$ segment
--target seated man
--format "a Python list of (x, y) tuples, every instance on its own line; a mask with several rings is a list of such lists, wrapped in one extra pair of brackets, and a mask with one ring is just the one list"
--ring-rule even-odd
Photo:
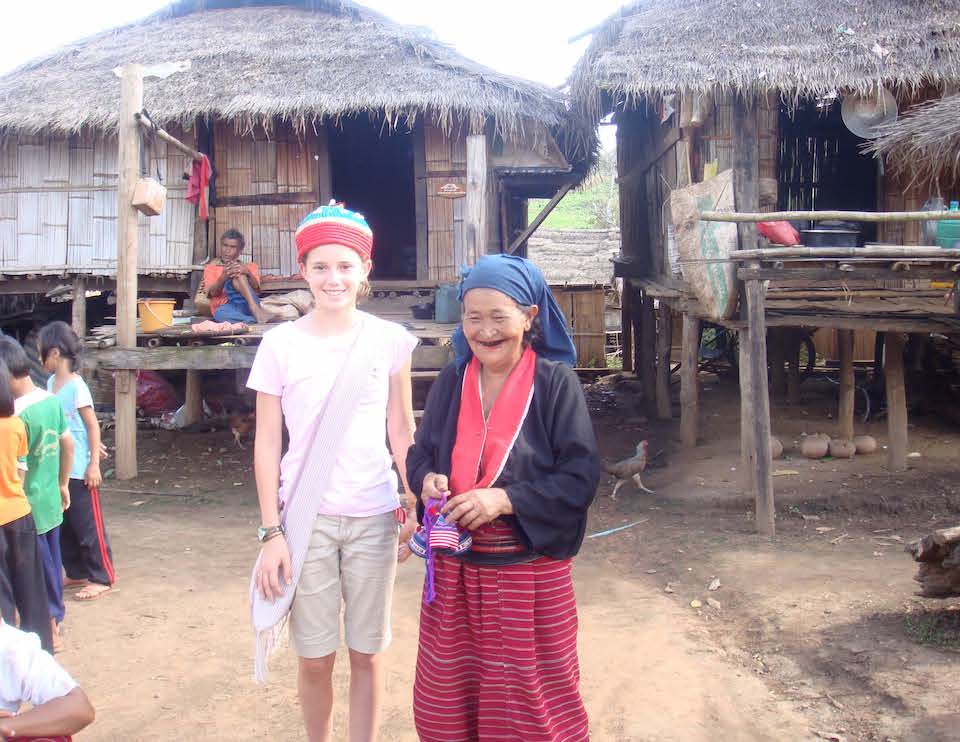
[[(85, 693), (51, 655), (43, 650), (36, 635), (23, 632), (0, 620), (0, 729), (0, 740), (17, 742), (40, 738), (53, 741), (69, 740), (69, 736), (80, 731), (93, 722), (95, 711)], [(20, 713), (22, 704), (30, 704), (31, 708)]]
[(211, 312), (214, 319), (219, 322), (265, 323), (274, 319), (274, 315), (261, 307), (258, 295), (260, 284), (259, 269), (255, 263), (240, 263), (239, 257), (245, 245), (244, 235), (236, 229), (229, 229), (222, 235), (218, 259), (204, 267), (203, 284), (210, 300)]

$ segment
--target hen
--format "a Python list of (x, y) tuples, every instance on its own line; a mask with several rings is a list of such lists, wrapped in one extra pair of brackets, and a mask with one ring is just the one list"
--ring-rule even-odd
[(238, 447), (244, 448), (242, 440), (248, 437), (255, 430), (256, 420), (254, 411), (246, 413), (238, 413), (229, 415), (229, 426)]
[(619, 488), (631, 478), (639, 490), (652, 494), (656, 494), (643, 485), (640, 475), (645, 469), (648, 461), (648, 441), (642, 440), (636, 447), (636, 455), (614, 463), (603, 462), (603, 467), (606, 472), (617, 478), (611, 497), (615, 498)]

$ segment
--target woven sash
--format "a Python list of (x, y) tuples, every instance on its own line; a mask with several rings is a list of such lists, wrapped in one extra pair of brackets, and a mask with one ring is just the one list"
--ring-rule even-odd
[(311, 433), (311, 440), (302, 466), (293, 481), (280, 514), (291, 559), (291, 585), (282, 585), (282, 595), (274, 602), (265, 601), (256, 590), (255, 577), (260, 568), (261, 552), (254, 566), (250, 586), (252, 620), (256, 638), (255, 679), (260, 682), (266, 681), (268, 657), (276, 646), (287, 620), (301, 572), (319, 508), (319, 499), (326, 489), (344, 436), (343, 431), (357, 409), (363, 388), (368, 381), (378, 345), (364, 333), (365, 320), (362, 314), (357, 333)]

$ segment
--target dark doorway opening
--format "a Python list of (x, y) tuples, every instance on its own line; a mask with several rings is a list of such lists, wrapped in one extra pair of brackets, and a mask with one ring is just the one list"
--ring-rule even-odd
[[(839, 101), (824, 110), (811, 101), (799, 105), (793, 112), (781, 106), (778, 166), (778, 208), (782, 210), (837, 210), (876, 211), (878, 202), (878, 169), (876, 159), (859, 151), (865, 141), (848, 130), (842, 121)], [(861, 238), (865, 241), (876, 241), (876, 224), (862, 223)]]
[(417, 274), (413, 138), (410, 132), (388, 130), (380, 120), (358, 117), (342, 119), (339, 126), (331, 126), (329, 132), (332, 184), (334, 197), (365, 216), (374, 233), (373, 271), (371, 277), (376, 280), (416, 280)]

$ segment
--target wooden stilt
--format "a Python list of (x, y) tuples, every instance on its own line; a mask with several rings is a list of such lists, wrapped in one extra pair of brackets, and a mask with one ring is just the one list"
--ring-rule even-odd
[(855, 432), (854, 419), (855, 395), (854, 361), (853, 357), (854, 349), (854, 336), (853, 331), (840, 329), (837, 334), (840, 362), (840, 396), (838, 412), (838, 438), (852, 441)]
[(644, 404), (651, 413), (655, 411), (656, 385), (656, 323), (654, 299), (644, 293), (641, 303), (640, 312), (641, 330), (637, 344), (638, 348), (638, 371), (642, 383)]
[[(135, 64), (127, 64), (122, 67), (120, 112), (118, 125), (119, 163), (117, 225), (117, 302), (116, 306), (117, 344), (119, 348), (136, 348), (136, 316), (137, 294), (138, 212), (130, 205), (139, 170), (139, 127), (134, 115), (143, 110), (143, 93), (142, 66)], [(136, 396), (135, 370), (123, 369), (116, 372), (115, 401), (116, 427), (116, 462), (115, 473), (119, 480), (137, 477)]]
[(888, 429), (888, 466), (893, 471), (904, 471), (907, 467), (908, 430), (903, 355), (905, 342), (902, 333), (888, 332), (885, 338), (885, 351), (884, 370), (886, 389)]
[(788, 402), (792, 405), (798, 405), (800, 401), (800, 343), (799, 334), (794, 328), (790, 328), (786, 331), (785, 340), (785, 350), (787, 358), (787, 394)]
[(632, 319), (632, 304), (635, 300), (634, 295), (635, 291), (628, 278), (624, 278), (621, 294), (621, 354), (623, 371), (634, 371)]
[(747, 346), (741, 345), (741, 359), (746, 354), (745, 364), (749, 379), (750, 398), (746, 407), (748, 415), (744, 423), (752, 430), (747, 451), (748, 466), (755, 493), (757, 530), (762, 535), (769, 537), (775, 536), (775, 510), (772, 479), (772, 464), (770, 448), (771, 431), (767, 376), (765, 304), (765, 286), (763, 281), (746, 281), (747, 306), (749, 331)]
[(784, 328), (771, 328), (768, 333), (768, 347), (770, 359), (771, 373), (770, 377), (771, 385), (771, 392), (774, 398), (783, 398), (786, 392), (786, 374), (785, 365), (786, 361)]
[(489, 232), (493, 210), (490, 206), (491, 181), (489, 140), (485, 134), (469, 134), (466, 139), (467, 172), (464, 222), (465, 248), (464, 262), (472, 266), (480, 256), (488, 252), (490, 247)]
[(698, 350), (699, 352), (700, 319), (684, 313), (682, 329), (682, 349), (680, 373), (681, 377), (681, 437), (682, 445), (689, 448), (695, 447), (697, 443), (699, 428)]
[(657, 313), (656, 360), (656, 391), (657, 413), (658, 418), (662, 420), (672, 420), (672, 404), (670, 392), (670, 368), (672, 341), (672, 310), (662, 299)]
[(185, 423), (189, 425), (200, 421), (202, 417), (202, 395), (201, 372), (196, 370), (187, 370), (186, 375), (185, 398)]
[(76, 276), (73, 282), (72, 317), (71, 325), (73, 330), (79, 338), (83, 339), (87, 333), (87, 313), (86, 290), (86, 279), (80, 276)]

